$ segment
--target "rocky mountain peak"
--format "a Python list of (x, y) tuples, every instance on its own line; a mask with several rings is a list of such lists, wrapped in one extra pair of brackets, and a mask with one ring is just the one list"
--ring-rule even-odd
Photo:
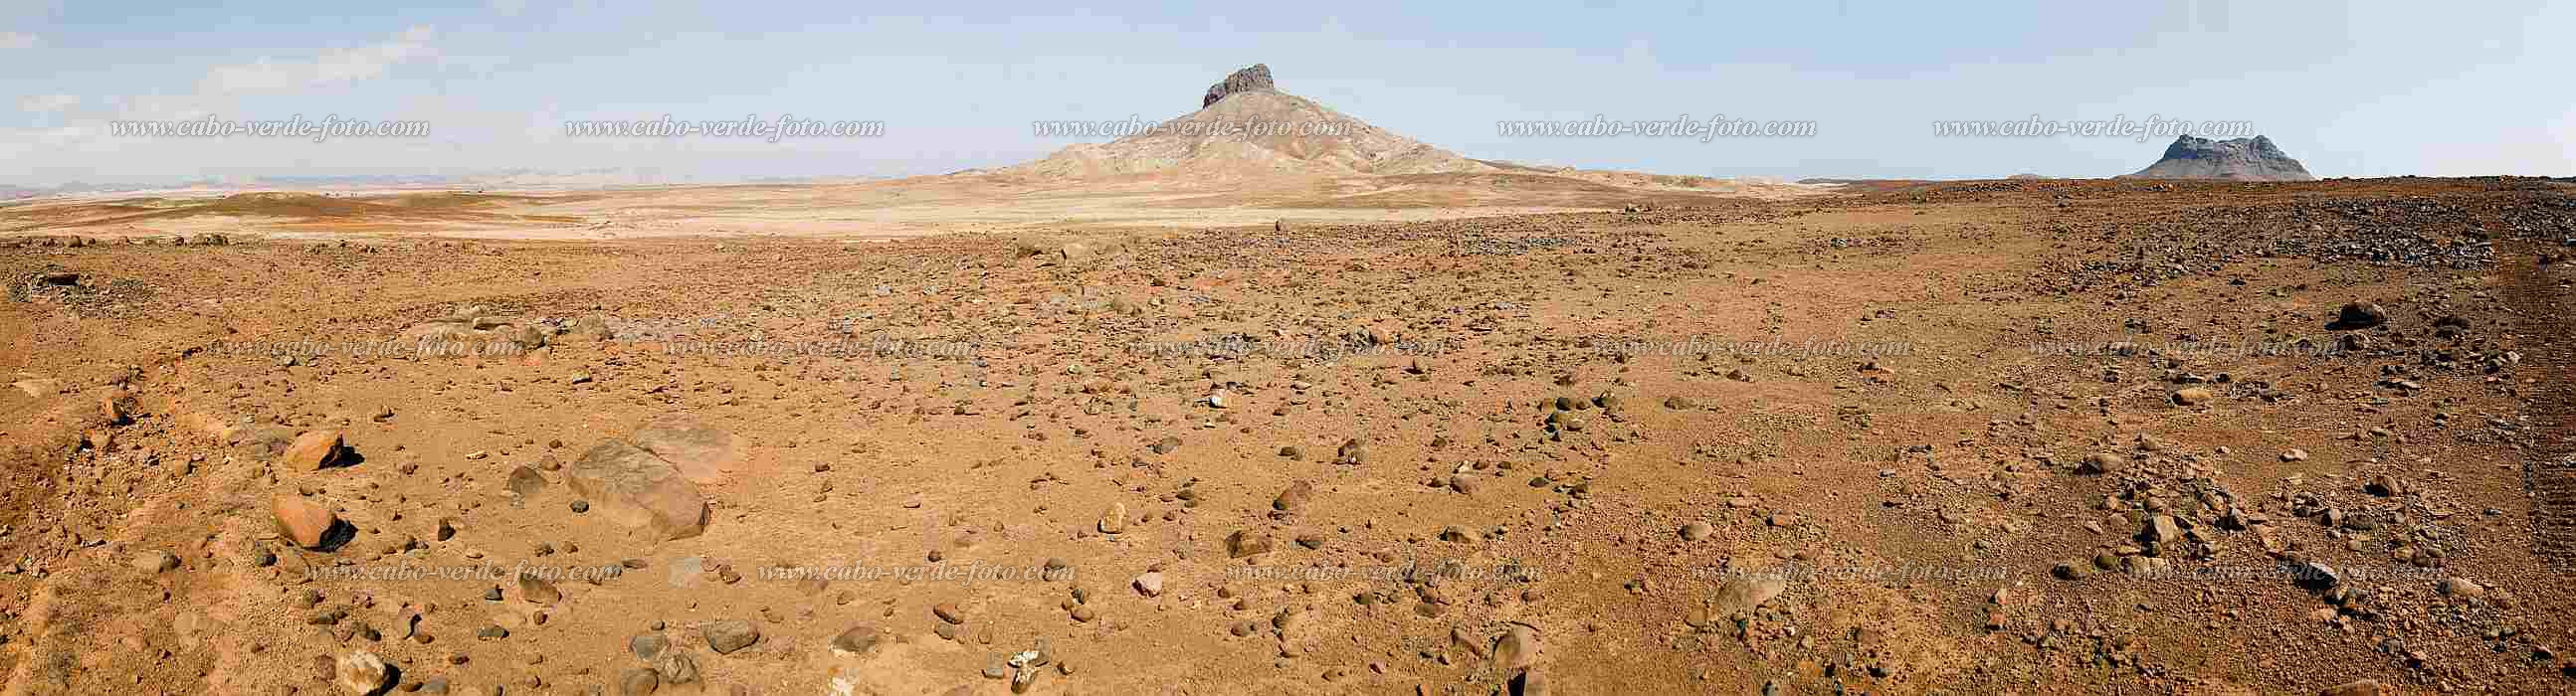
[(1210, 86), (1204, 93), (1201, 108), (1205, 108), (1213, 105), (1230, 95), (1255, 90), (1275, 90), (1272, 76), (1265, 64), (1257, 64), (1235, 71), (1222, 80)]

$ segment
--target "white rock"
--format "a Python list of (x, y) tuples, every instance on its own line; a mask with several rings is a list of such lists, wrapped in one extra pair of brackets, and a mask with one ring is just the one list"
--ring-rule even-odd
[(359, 650), (340, 658), (336, 668), (336, 684), (351, 694), (371, 694), (383, 688), (390, 677), (390, 671), (381, 658), (368, 651)]

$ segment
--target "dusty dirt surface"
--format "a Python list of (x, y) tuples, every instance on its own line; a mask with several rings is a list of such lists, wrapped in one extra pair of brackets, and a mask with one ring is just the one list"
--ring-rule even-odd
[(886, 239), (949, 233), (1047, 233), (1071, 229), (1134, 228), (1189, 229), (1222, 226), (1416, 221), (1719, 203), (1744, 198), (1783, 200), (1827, 194), (1835, 187), (1602, 171), (1513, 167), (1490, 172), (1367, 176), (1277, 176), (1207, 180), (1189, 175), (1075, 177), (983, 172), (859, 183), (708, 186), (564, 191), (179, 192), (111, 197), (46, 198), (0, 204), (0, 236), (72, 235), (114, 239), (220, 236), (299, 240), (429, 236), (497, 240), (618, 240), (707, 236)]
[[(2034, 181), (1902, 185), (1796, 200), (1686, 200), (1615, 211), (1329, 225), (1223, 208), (1199, 226), (943, 234), (888, 241), (699, 237), (491, 241), (359, 228), (339, 242), (243, 233), (214, 244), (45, 231), (0, 247), (0, 444), (0, 665), (8, 693), (1424, 694), (1863, 693), (2180, 694), (2565, 693), (2576, 689), (2576, 462), (2576, 325), (2567, 315), (2576, 201), (2564, 180), (2478, 179), (2236, 184)], [(508, 202), (428, 206), (447, 223)]]

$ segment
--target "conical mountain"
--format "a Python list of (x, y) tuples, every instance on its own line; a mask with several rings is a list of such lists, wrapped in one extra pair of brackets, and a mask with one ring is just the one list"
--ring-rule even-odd
[(1002, 169), (997, 173), (1062, 177), (1090, 177), (1163, 174), (1218, 179), (1492, 172), (1497, 168), (1363, 122), (1308, 99), (1275, 89), (1266, 66), (1256, 65), (1237, 72), (1206, 90), (1199, 110), (1106, 143), (1079, 143), (1037, 161)]

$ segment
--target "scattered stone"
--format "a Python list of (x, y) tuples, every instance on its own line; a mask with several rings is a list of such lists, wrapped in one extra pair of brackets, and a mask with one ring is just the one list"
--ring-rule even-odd
[(508, 491), (522, 498), (532, 497), (544, 489), (547, 483), (541, 474), (533, 468), (523, 465), (515, 468), (509, 473), (505, 486)]
[(1125, 531), (1127, 523), (1127, 511), (1124, 503), (1112, 503), (1099, 519), (1097, 527), (1100, 532), (1107, 534), (1120, 534)]
[(1272, 539), (1267, 535), (1239, 529), (1227, 537), (1226, 544), (1230, 558), (1242, 558), (1267, 553), (1272, 550)]
[[(1551, 693), (1547, 682), (1542, 673), (1534, 667), (1518, 675), (1509, 683), (1511, 696), (1547, 696)], [(1765, 696), (1778, 696), (1775, 690), (1765, 691)]]
[(517, 578), (520, 596), (523, 600), (539, 604), (552, 604), (562, 601), (562, 593), (550, 582), (530, 573), (522, 572)]
[(1133, 587), (1141, 594), (1147, 597), (1158, 597), (1162, 594), (1164, 587), (1164, 577), (1162, 573), (1155, 571), (1150, 571), (1137, 576), (1132, 583)]
[(1496, 638), (1491, 653), (1496, 670), (1505, 673), (1528, 669), (1536, 662), (1540, 651), (1539, 635), (1535, 628), (1523, 623), (1512, 623), (1506, 627), (1503, 634)]
[(1492, 653), (1486, 641), (1473, 635), (1463, 626), (1453, 626), (1450, 635), (1450, 644), (1479, 660), (1490, 658)]
[(178, 568), (180, 564), (180, 559), (167, 551), (159, 550), (150, 550), (137, 554), (131, 561), (132, 566), (149, 574), (159, 574)]
[(701, 634), (710, 648), (719, 654), (730, 654), (749, 646), (759, 640), (760, 633), (756, 625), (746, 621), (734, 620), (713, 621), (701, 626)]
[(321, 549), (339, 521), (335, 514), (322, 505), (300, 497), (288, 495), (280, 495), (274, 498), (272, 506), (273, 515), (287, 537), (301, 547), (308, 549)]
[(1335, 461), (1336, 465), (1357, 465), (1366, 463), (1368, 453), (1366, 443), (1356, 438), (1346, 440), (1338, 449)]
[(1714, 526), (1704, 521), (1694, 520), (1682, 526), (1679, 532), (1682, 539), (1686, 541), (1700, 541), (1714, 534)]
[(392, 677), (391, 670), (380, 657), (371, 652), (360, 650), (349, 653), (338, 660), (335, 669), (335, 682), (344, 692), (361, 695), (373, 694), (386, 688)]
[(650, 660), (658, 656), (669, 647), (669, 639), (657, 632), (640, 634), (630, 638), (629, 644), (630, 652), (639, 659)]
[(2077, 470), (2078, 474), (2097, 475), (2115, 473), (2127, 466), (2127, 458), (2116, 453), (2098, 452), (2086, 456), (2078, 465)]
[(1285, 512), (1296, 512), (1305, 506), (1311, 499), (1313, 495), (1313, 487), (1309, 482), (1300, 481), (1292, 484), (1277, 496), (1273, 503), (1274, 510)]
[(871, 625), (861, 624), (847, 629), (835, 636), (831, 642), (832, 649), (839, 653), (851, 655), (865, 655), (875, 649), (886, 637), (883, 631)]
[(646, 696), (657, 691), (660, 686), (660, 678), (658, 672), (648, 667), (637, 667), (626, 670), (621, 676), (619, 690), (621, 696)]
[(2387, 323), (2388, 317), (2387, 312), (2376, 304), (2359, 302), (2353, 302), (2342, 306), (2335, 321), (2328, 328), (2339, 330), (2355, 330), (2373, 328)]
[(2174, 543), (2182, 540), (2183, 532), (2175, 518), (2170, 515), (2155, 515), (2150, 517), (2142, 531), (2142, 537), (2148, 541), (2162, 543)]
[(291, 471), (309, 472), (340, 464), (344, 458), (345, 449), (341, 432), (334, 430), (309, 431), (297, 437), (280, 458), (280, 463)]
[(100, 402), (100, 415), (106, 424), (112, 426), (125, 425), (132, 422), (132, 409), (129, 405), (134, 398), (122, 388), (115, 388), (102, 395)]
[(1711, 610), (1714, 616), (1725, 617), (1755, 609), (1782, 594), (1787, 588), (1786, 581), (1778, 578), (1760, 578), (1739, 576), (1728, 580), (1722, 584), (1712, 600)]
[(699, 675), (697, 663), (692, 653), (686, 650), (673, 649), (665, 652), (652, 662), (652, 668), (659, 674), (663, 684), (684, 685), (695, 682)]

